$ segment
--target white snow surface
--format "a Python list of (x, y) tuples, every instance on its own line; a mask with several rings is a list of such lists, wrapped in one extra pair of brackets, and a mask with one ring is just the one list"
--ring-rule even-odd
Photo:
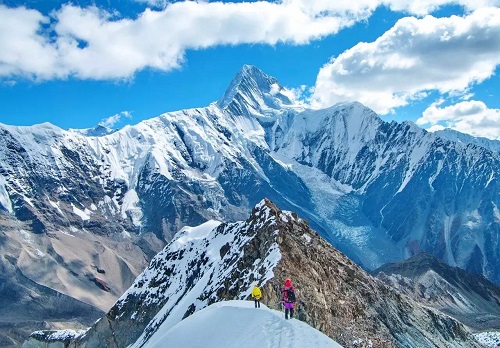
[(496, 348), (496, 347), (500, 346), (500, 332), (481, 332), (483, 333), (478, 333), (474, 334), (475, 339), (486, 347)]
[(177, 347), (190, 348), (218, 348), (222, 347), (231, 348), (280, 347), (287, 348), (337, 348), (342, 347), (327, 336), (308, 325), (295, 319), (285, 321), (283, 313), (268, 308), (262, 304), (260, 309), (255, 309), (253, 301), (238, 301), (234, 300), (216, 303), (192, 315), (171, 328), (162, 325), (143, 348)]
[(66, 329), (64, 330), (58, 330), (53, 332), (48, 335), (47, 336), (45, 331), (37, 331), (32, 333), (32, 335), (36, 335), (38, 334), (42, 336), (46, 339), (50, 341), (52, 340), (57, 341), (55, 340), (61, 341), (68, 340), (72, 340), (82, 336), (86, 333), (88, 329), (82, 330), (78, 330)]
[(90, 213), (91, 213), (88, 209), (82, 210), (78, 208), (72, 203), (71, 204), (72, 208), (74, 213), (79, 216), (84, 221), (89, 220), (90, 218)]

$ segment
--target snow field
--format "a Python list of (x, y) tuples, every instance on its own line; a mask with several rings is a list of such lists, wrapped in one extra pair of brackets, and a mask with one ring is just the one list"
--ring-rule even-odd
[(268, 308), (262, 304), (260, 309), (255, 309), (253, 301), (241, 301), (236, 300), (215, 303), (208, 307), (197, 312), (171, 328), (161, 326), (158, 330), (143, 347), (148, 348), (173, 347), (195, 348), (199, 347), (208, 348), (246, 348), (265, 347), (300, 348), (304, 347), (315, 348), (337, 348), (342, 347), (322, 333), (302, 322), (295, 319), (285, 321), (283, 313)]

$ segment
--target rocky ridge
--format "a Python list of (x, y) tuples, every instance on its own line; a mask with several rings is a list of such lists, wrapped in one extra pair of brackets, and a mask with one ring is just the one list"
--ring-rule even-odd
[[(430, 347), (480, 347), (461, 323), (432, 309), (420, 305), (407, 296), (400, 294), (365, 272), (311, 229), (306, 222), (293, 213), (279, 210), (271, 201), (265, 200), (256, 206), (247, 220), (228, 224), (211, 222), (195, 228), (187, 228), (179, 232), (168, 246), (152, 260), (149, 266), (135, 281), (131, 288), (123, 295), (106, 315), (82, 335), (66, 342), (67, 347), (142, 347), (160, 325), (173, 326), (184, 318), (214, 302), (232, 299), (248, 299), (253, 285), (258, 283), (262, 288), (264, 301), (270, 308), (279, 309), (280, 290), (285, 278), (290, 277), (297, 289), (298, 301), (297, 317), (331, 337), (345, 347), (402, 347), (407, 346)], [(22, 347), (28, 348), (45, 341), (49, 347), (57, 342), (39, 333), (32, 336)]]

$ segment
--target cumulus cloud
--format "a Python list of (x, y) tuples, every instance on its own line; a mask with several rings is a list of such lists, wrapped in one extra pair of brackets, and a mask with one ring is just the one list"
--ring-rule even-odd
[(500, 109), (489, 109), (484, 102), (472, 100), (470, 101), (465, 101), (452, 105), (441, 108), (437, 105), (432, 105), (423, 112), (422, 117), (415, 122), (421, 126), (429, 126), (428, 131), (434, 131), (449, 128), (476, 136), (487, 137), (485, 138), (500, 140)]
[[(0, 76), (26, 75), (40, 79), (61, 78), (72, 76), (83, 79), (105, 79), (128, 78), (140, 69), (150, 68), (166, 71), (179, 67), (184, 59), (185, 49), (202, 49), (217, 45), (234, 45), (246, 43), (262, 43), (274, 45), (279, 42), (295, 44), (304, 44), (312, 40), (337, 32), (341, 28), (353, 23), (352, 19), (334, 15), (328, 16), (310, 16), (296, 6), (269, 2), (235, 3), (182, 1), (168, 4), (161, 12), (147, 9), (135, 19), (117, 18), (112, 14), (96, 7), (81, 8), (73, 5), (64, 5), (60, 10), (53, 12), (50, 18), (22, 7), (13, 9), (0, 4)], [(51, 33), (45, 33), (41, 30), (47, 23), (51, 24)]]
[(21, 75), (36, 76), (41, 78), (48, 77), (47, 72), (51, 77), (58, 74), (54, 71), (57, 60), (57, 49), (51, 45), (47, 38), (39, 33), (42, 25), (49, 23), (49, 19), (45, 17), (37, 11), (27, 9), (23, 7), (13, 9), (0, 5), (0, 76)]
[[(322, 0), (295, 0), (240, 2), (227, 2), (154, 0), (136, 0), (162, 10), (147, 9), (133, 18), (124, 18), (93, 6), (82, 8), (68, 3), (47, 17), (35, 10), (31, 10), (24, 7), (12, 8), (0, 4), (0, 78), (20, 76), (44, 80), (48, 79), (74, 77), (84, 79), (120, 79), (132, 77), (137, 71), (148, 68), (166, 71), (179, 67), (184, 61), (185, 51), (189, 49), (202, 49), (218, 45), (234, 45), (246, 43), (261, 43), (273, 45), (279, 42), (294, 44), (306, 44), (313, 40), (336, 33), (341, 29), (368, 18), (376, 8), (383, 5), (395, 10), (418, 14), (425, 14), (445, 4), (459, 4), (470, 10), (483, 6), (500, 4), (500, 0), (377, 0), (340, 1)], [(394, 55), (391, 64), (413, 64), (410, 58), (400, 63)]]
[(443, 94), (467, 94), (470, 87), (490, 77), (500, 63), (500, 8), (482, 8), (462, 17), (436, 18), (432, 16), (426, 16), (422, 18), (407, 17), (400, 20), (389, 30), (372, 43), (360, 43), (336, 57), (322, 67), (318, 74), (312, 102), (315, 106), (329, 106), (337, 102), (348, 100), (357, 100), (372, 108), (379, 113), (386, 114), (399, 107), (427, 96), (430, 91), (437, 91)]
[(112, 128), (124, 118), (132, 118), (131, 112), (127, 111), (123, 111), (119, 113), (111, 116), (100, 121), (98, 125), (109, 128)]

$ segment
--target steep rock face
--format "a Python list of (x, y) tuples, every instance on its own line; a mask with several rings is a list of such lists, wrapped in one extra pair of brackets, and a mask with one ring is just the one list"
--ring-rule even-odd
[[(297, 317), (323, 332), (346, 347), (367, 347), (371, 344), (377, 347), (417, 346), (422, 347), (479, 347), (460, 323), (431, 309), (420, 306), (408, 297), (401, 295), (369, 275), (309, 228), (308, 224), (294, 213), (282, 211), (266, 199), (256, 206), (248, 220), (229, 224), (210, 222), (195, 228), (185, 228), (178, 233), (169, 245), (153, 259), (148, 267), (108, 313), (84, 334), (68, 343), (70, 347), (106, 347), (143, 346), (160, 325), (172, 327), (182, 319), (214, 302), (232, 299), (248, 299), (254, 284), (260, 284), (263, 292), (263, 303), (278, 310), (281, 287), (287, 277), (292, 279), (297, 290), (298, 300)], [(50, 336), (36, 334), (23, 347), (30, 347), (42, 341), (51, 342)]]
[(500, 288), (483, 277), (467, 272), (455, 267), (450, 267), (429, 254), (421, 253), (407, 260), (397, 263), (385, 265), (372, 272), (381, 280), (401, 292), (428, 306), (436, 308), (457, 319), (472, 328), (483, 331), (497, 329), (500, 325)]
[[(500, 228), (498, 216), (500, 161), (498, 153), (476, 145), (448, 141), (408, 123), (384, 123), (373, 112), (358, 103), (344, 103), (325, 110), (303, 112), (283, 122), (279, 118), (270, 131), (270, 146), (280, 160), (289, 162), (301, 177), (311, 192), (315, 210), (328, 227), (329, 239), (335, 241), (348, 255), (369, 269), (394, 259), (400, 259), (425, 250), (450, 264), (483, 274), (498, 283), (497, 267), (500, 257), (497, 238)], [(298, 165), (319, 169), (332, 182), (325, 188), (317, 189), (309, 174)], [(333, 189), (338, 191), (325, 196), (325, 191)], [(375, 255), (372, 250), (381, 250)], [(324, 209), (327, 204), (333, 208)]]

